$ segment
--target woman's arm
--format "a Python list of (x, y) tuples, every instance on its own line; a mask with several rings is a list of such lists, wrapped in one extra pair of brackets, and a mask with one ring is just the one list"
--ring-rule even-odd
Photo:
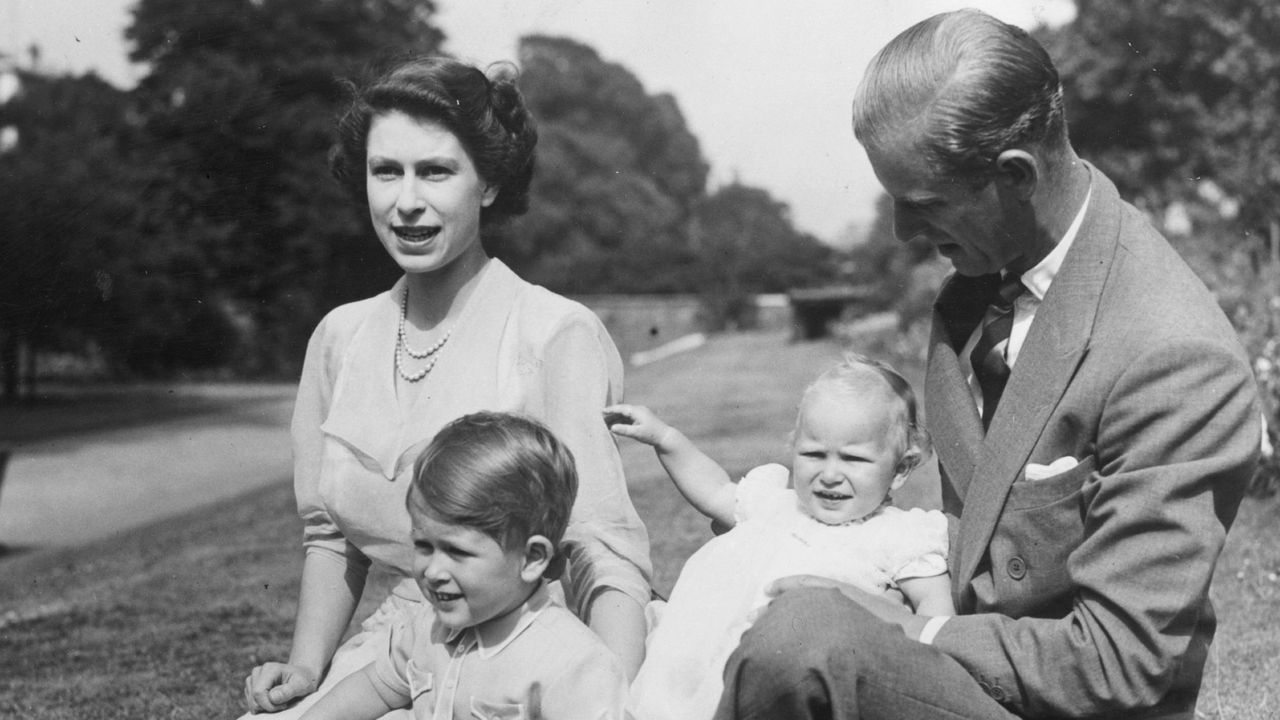
[(735, 526), (735, 487), (727, 472), (712, 459), (700, 450), (680, 431), (664, 422), (645, 406), (619, 404), (607, 407), (604, 411), (610, 430), (618, 435), (631, 438), (651, 446), (677, 488), (689, 503), (707, 517), (728, 527)]
[(251, 711), (274, 711), (316, 690), (356, 608), (366, 576), (368, 561), (347, 543), (330, 517), (318, 490), (323, 454), (323, 436), (320, 427), (328, 412), (332, 385), (337, 369), (329, 366), (329, 346), (334, 342), (326, 332), (328, 318), (316, 330), (308, 345), (292, 423), (295, 492), (299, 513), (304, 522), (306, 550), (291, 654), (287, 663), (268, 662), (255, 668), (245, 682), (245, 701)]
[(579, 476), (579, 489), (563, 544), (570, 559), (565, 589), (573, 610), (594, 629), (624, 664), (628, 676), (634, 676), (644, 652), (645, 629), (643, 608), (650, 598), (648, 535), (632, 504), (615, 442), (599, 415), (602, 408), (622, 398), (622, 366), (616, 350), (600, 322), (582, 307), (561, 319), (552, 334), (541, 341), (539, 387), (531, 389), (528, 411), (543, 420), (573, 453)]
[(645, 656), (644, 640), (647, 631), (643, 607), (625, 593), (613, 588), (605, 587), (597, 591), (589, 604), (587, 624), (618, 658), (629, 681), (634, 679)]
[(335, 558), (316, 552), (309, 552), (304, 561), (299, 602), (290, 657), (288, 663), (266, 663), (255, 668), (246, 684), (246, 703), (251, 712), (262, 711), (272, 712), (282, 709), (292, 701), (310, 694), (316, 690), (355, 610), (363, 588), (365, 568), (358, 565), (354, 567)]

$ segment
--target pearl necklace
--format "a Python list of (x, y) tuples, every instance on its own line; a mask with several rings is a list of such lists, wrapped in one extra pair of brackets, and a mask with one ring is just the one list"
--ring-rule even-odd
[[(422, 380), (434, 367), (438, 359), (438, 353), (445, 345), (451, 336), (452, 328), (437, 342), (425, 351), (416, 351), (408, 345), (406, 334), (407, 304), (408, 288), (406, 287), (401, 303), (401, 315), (399, 320), (395, 358), (395, 364), (396, 370), (400, 377), (406, 381), (412, 383)], [(426, 365), (416, 373), (409, 373), (405, 371), (404, 366), (408, 360), (405, 356), (420, 360), (427, 359)]]

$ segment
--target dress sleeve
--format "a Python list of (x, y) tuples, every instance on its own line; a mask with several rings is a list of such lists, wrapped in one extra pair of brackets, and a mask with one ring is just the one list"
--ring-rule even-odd
[(903, 580), (937, 576), (947, 572), (948, 538), (947, 517), (941, 511), (915, 508), (899, 514), (900, 521), (894, 533), (900, 550), (896, 553), (892, 578), (895, 583)]
[(649, 541), (643, 524), (631, 503), (617, 447), (600, 414), (602, 408), (622, 399), (622, 364), (612, 341), (596, 317), (584, 309), (581, 314), (571, 315), (557, 329), (546, 346), (542, 360), (542, 419), (573, 453), (579, 477), (579, 489), (564, 544), (569, 563), (566, 594), (572, 609), (582, 618), (595, 594), (606, 587), (620, 590), (644, 606), (650, 595)]
[(324, 442), (321, 427), (329, 412), (333, 389), (340, 363), (330, 316), (321, 322), (309, 340), (291, 425), (294, 468), (294, 485), (297, 509), (304, 525), (303, 536), (304, 546), (308, 555), (316, 554), (358, 568), (367, 569), (369, 561), (353, 544), (349, 543), (330, 515), (320, 493), (320, 481), (324, 460)]
[(749, 520), (770, 516), (789, 509), (789, 505), (794, 507), (796, 500), (794, 493), (788, 489), (790, 471), (783, 465), (772, 463), (757, 467), (748, 472), (737, 484), (734, 513), (735, 521), (739, 523)]

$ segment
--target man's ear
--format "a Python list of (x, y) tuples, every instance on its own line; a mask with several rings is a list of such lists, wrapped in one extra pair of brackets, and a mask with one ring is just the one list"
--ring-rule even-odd
[(481, 207), (489, 207), (494, 201), (499, 193), (500, 187), (496, 185), (486, 185), (482, 191), (481, 202)]
[(1001, 188), (1012, 193), (1018, 199), (1029, 201), (1034, 193), (1042, 170), (1039, 159), (1033, 154), (1025, 150), (1016, 148), (1003, 151), (995, 159), (996, 181)]
[(520, 572), (522, 580), (529, 583), (537, 582), (543, 575), (555, 554), (554, 546), (547, 537), (540, 535), (531, 535), (525, 543), (523, 563)]

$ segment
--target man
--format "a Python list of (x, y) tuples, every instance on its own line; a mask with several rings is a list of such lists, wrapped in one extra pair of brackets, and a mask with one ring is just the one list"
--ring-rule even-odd
[(1058, 75), (1044, 49), (1024, 32), (974, 10), (937, 15), (901, 33), (874, 58), (854, 100), (854, 130), (894, 205), (895, 233), (903, 240), (926, 237), (955, 267), (936, 300), (925, 393), (928, 426), (940, 457), (944, 508), (952, 518), (949, 566), (957, 616), (929, 619), (853, 588), (807, 589), (828, 584), (805, 578), (784, 580), (772, 607), (746, 636), (726, 669), (726, 687), (717, 718), (966, 718), (1055, 717), (1192, 718), (1215, 619), (1207, 594), (1213, 569), (1256, 460), (1260, 428), (1255, 386), (1245, 355), (1210, 293), (1138, 211), (1121, 200), (1109, 179), (1077, 157), (1067, 138)]

